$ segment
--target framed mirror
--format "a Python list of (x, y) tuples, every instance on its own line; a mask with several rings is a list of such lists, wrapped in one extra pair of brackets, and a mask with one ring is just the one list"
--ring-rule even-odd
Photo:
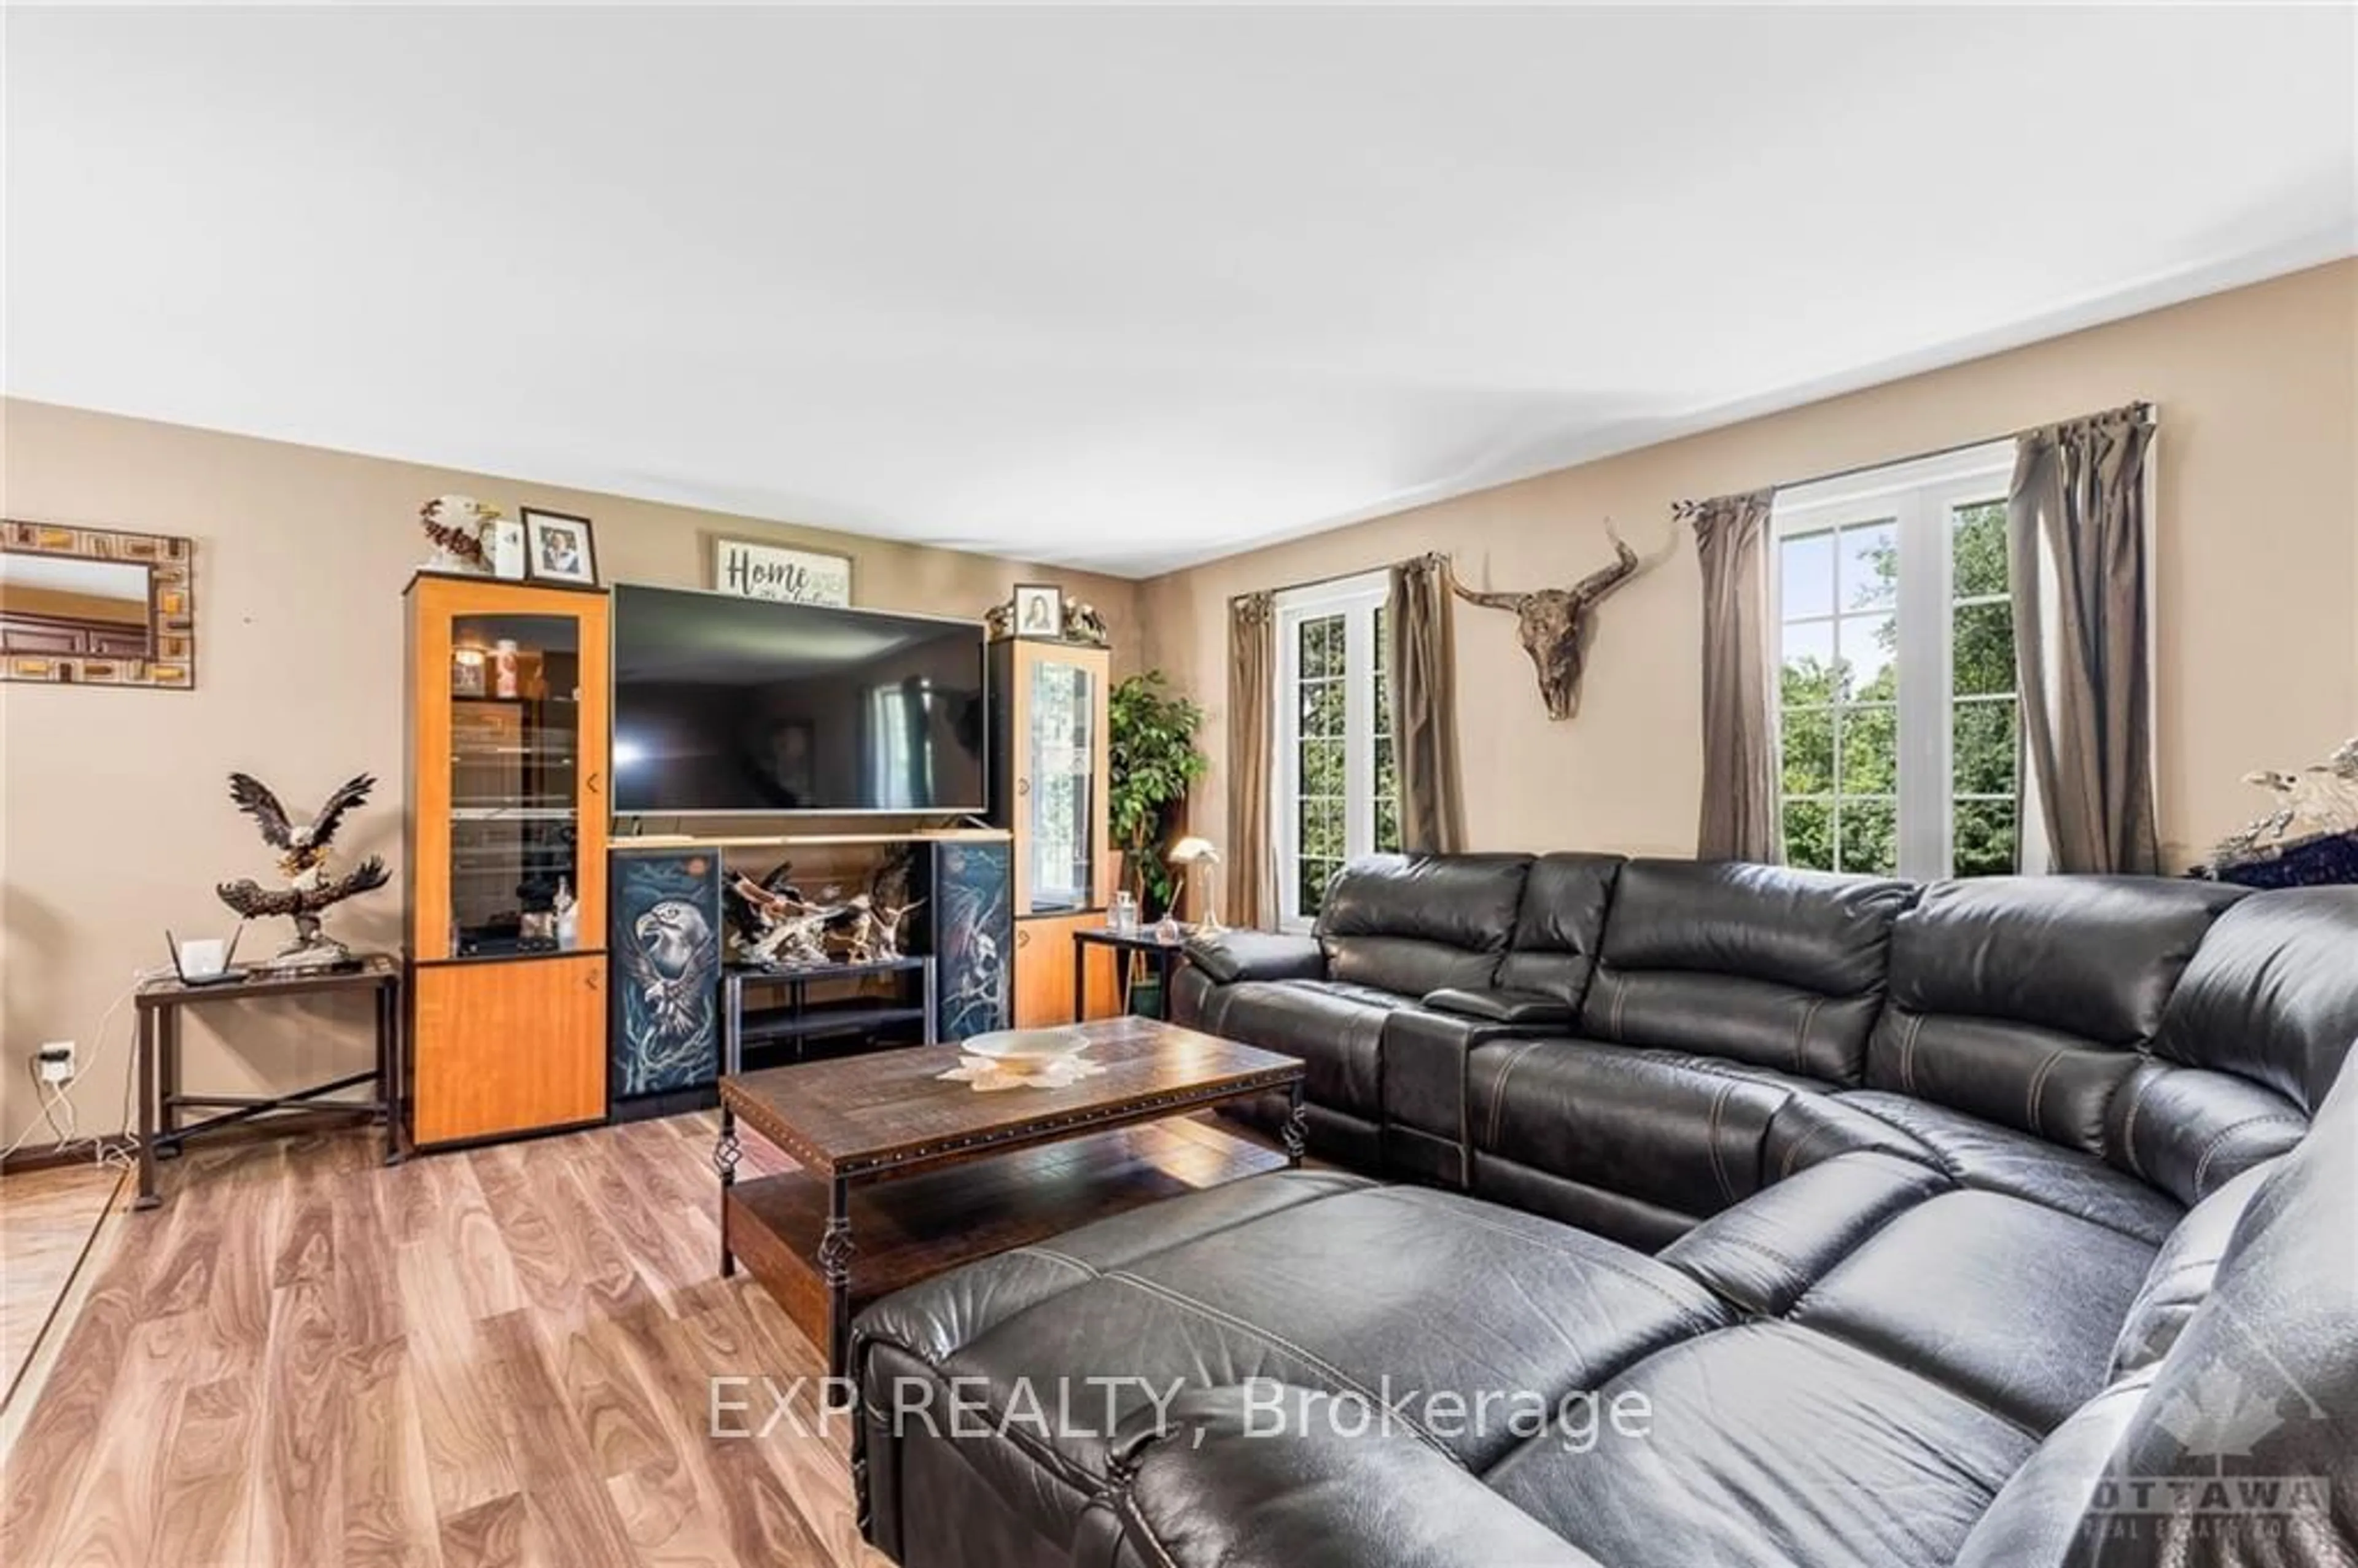
[(190, 689), (194, 684), (193, 541), (183, 537), (0, 521), (0, 679), (51, 683)]

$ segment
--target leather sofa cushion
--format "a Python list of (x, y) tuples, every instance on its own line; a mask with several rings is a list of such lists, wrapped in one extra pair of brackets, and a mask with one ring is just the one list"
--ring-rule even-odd
[(1877, 1152), (1861, 1152), (1815, 1165), (1704, 1222), (1660, 1251), (1660, 1260), (1682, 1271), (1746, 1314), (1781, 1316), (1815, 1283), (1885, 1225), (1950, 1185), (1944, 1175), (1924, 1164)]
[(1528, 1443), (1486, 1477), (1498, 1491), (1602, 1563), (1747, 1568), (1929, 1568), (1948, 1563), (1966, 1533), (2036, 1441), (2013, 1422), (1871, 1353), (1808, 1329), (1765, 1320), (1692, 1340), (1649, 1357), (1598, 1391), (1604, 1398), (1641, 1393), (1650, 1408), (1648, 1437), (1639, 1442), (1602, 1440), (1584, 1454), (1553, 1434)]
[(1858, 1082), (1866, 1039), (1879, 1007), (1891, 924), (1914, 894), (1906, 883), (1740, 864), (1633, 860), (1621, 871), (1607, 917), (1600, 967), (1583, 1004), (1581, 1033), (1617, 1044), (1697, 1052), (1839, 1083)]
[(1629, 1195), (1619, 1185), (1580, 1181), (1476, 1151), (1470, 1156), (1472, 1191), (1480, 1197), (1512, 1209), (1542, 1217), (1645, 1252), (1653, 1252), (1695, 1227), (1703, 1217)]
[[(2221, 1474), (2314, 1478), (2307, 1496), (2323, 1504), (2288, 1519), (2251, 1514), (2157, 1521), (2152, 1560), (2180, 1568), (2248, 1568), (2249, 1563), (2344, 1563), (2358, 1529), (2358, 1237), (2351, 1219), (2352, 1193), (2358, 1192), (2358, 1076), (2345, 1071), (2320, 1108), (2312, 1134), (2269, 1172), (2238, 1221), (2211, 1288), (2153, 1373), (2152, 1384), (2098, 1473), (2161, 1478), (2214, 1478)], [(2230, 1427), (2233, 1457), (2213, 1453), (2220, 1433), (2206, 1424), (2202, 1443), (2187, 1440), (2188, 1411), (2218, 1411), (2223, 1390), (2236, 1391), (2228, 1420), (2250, 1411), (2268, 1418)]]
[(855, 1327), (854, 1351), (869, 1339), (898, 1345), (929, 1367), (941, 1367), (954, 1352), (990, 1333), (1006, 1321), (1073, 1288), (1076, 1281), (1221, 1231), (1243, 1227), (1286, 1209), (1376, 1187), (1370, 1180), (1339, 1173), (1291, 1172), (1277, 1179), (1229, 1182), (1175, 1200), (1108, 1218), (1062, 1236), (1051, 1248), (1020, 1249), (947, 1272), (887, 1297), (863, 1313)]
[(1109, 1521), (1122, 1532), (1116, 1545), (1092, 1541), (1074, 1561), (1119, 1568), (1174, 1568), (1180, 1563), (1224, 1568), (1364, 1568), (1374, 1563), (1440, 1568), (1604, 1568), (1426, 1444), (1400, 1431), (1361, 1430), (1361, 1417), (1322, 1392), (1288, 1390), (1283, 1432), (1270, 1432), (1276, 1390), (1221, 1390), (1177, 1401), (1167, 1440), (1141, 1445), (1136, 1476)]
[(1606, 925), (1604, 961), (1624, 969), (1678, 969), (1747, 976), (1830, 995), (1848, 995), (1875, 989), (1883, 982), (1891, 923), (1915, 895), (1909, 883), (1761, 865), (1636, 859), (1623, 868)]
[(1931, 884), (1895, 925), (1890, 946), (1889, 1003), (1877, 1021), (1868, 1047), (1866, 1085), (1944, 1105), (2089, 1152), (2103, 1152), (2105, 1109), (2158, 1030), (2172, 990), (2216, 918), (2241, 892), (2214, 884), (2133, 878), (1982, 878)]
[(1392, 991), (1411, 1000), (1441, 989), (1489, 987), (1513, 932), (1531, 860), (1524, 855), (1379, 856), (1356, 859), (1339, 871), (1326, 892), (1315, 927), (1333, 979)]
[(1934, 1379), (2039, 1433), (2050, 1431), (2103, 1387), (2113, 1346), (2156, 1253), (2154, 1248), (2116, 1232), (2040, 1206), (1987, 1192), (1953, 1192), (1932, 1197), (1892, 1219), (1840, 1264), (1794, 1307), (1790, 1321), (1830, 1333)]
[(2201, 1301), (2207, 1297), (2234, 1230), (2272, 1167), (2255, 1166), (2234, 1179), (2192, 1209), (2158, 1250), (2123, 1323), (2111, 1361), (2111, 1376), (2117, 1378), (2153, 1367), (2164, 1357)]
[(1969, 1113), (1978, 1119), (2032, 1133), (2052, 1143), (2090, 1153), (2104, 1152), (2106, 1114), (2115, 1096), (2136, 1073), (2142, 1060), (2135, 1050), (2092, 1046), (2079, 1037), (2018, 1022), (1891, 1011), (1879, 1022), (1870, 1048), (1874, 1057), (1866, 1078), (1869, 1086)]
[(1503, 988), (1546, 993), (1576, 1011), (1585, 995), (1600, 947), (1608, 908), (1623, 861), (1621, 857), (1584, 853), (1552, 853), (1537, 858), (1531, 866), (1509, 951), (1501, 962), (1496, 982)]
[(1784, 1106), (1772, 1120), (1763, 1149), (1763, 1180), (1779, 1184), (1823, 1162), (1863, 1152), (1881, 1152), (1919, 1162), (1943, 1173), (1950, 1169), (1924, 1141), (1863, 1107), (1851, 1104), (1847, 1094), (1830, 1097), (1798, 1096)]
[(1471, 1053), (1467, 1067), (1468, 1122), (1476, 1149), (1541, 1171), (1621, 1192), (1644, 1202), (1691, 1215), (1714, 1214), (1758, 1189), (1763, 1141), (1771, 1117), (1803, 1085), (1722, 1070), (1719, 1064), (1681, 1054), (1576, 1040), (1542, 1039), (1486, 1042)]
[(1423, 997), (1422, 1005), (1429, 1010), (1496, 1023), (1524, 1026), (1540, 1025), (1569, 1026), (1574, 1019), (1573, 1006), (1546, 992), (1514, 989), (1444, 989)]
[(1467, 1144), (1466, 1093), (1469, 1054), (1485, 1041), (1528, 1036), (1531, 1030), (1468, 1015), (1418, 1007), (1399, 1009), (1389, 1016), (1383, 1039), (1383, 1107), (1389, 1127), (1405, 1126), (1448, 1140), (1463, 1149)]
[(2358, 885), (2281, 891), (2243, 900), (2221, 914), (2173, 993), (2152, 1047), (2157, 1059), (2236, 1074), (2311, 1110), (2324, 1100), (2358, 1032)]
[[(2164, 1193), (2088, 1155), (1941, 1107), (1875, 1091), (1852, 1091), (1837, 1097), (1840, 1104), (1912, 1141), (1934, 1164), (1962, 1186), (2009, 1195), (2116, 1230), (2151, 1247), (2158, 1247), (2183, 1217), (2184, 1208)], [(1772, 1136), (1770, 1160), (1775, 1162), (1778, 1139)]]
[(2110, 1386), (2054, 1431), (2006, 1484), (1961, 1546), (1953, 1568), (2061, 1568), (2076, 1548), (2104, 1539), (2101, 1531), (2092, 1532), (2085, 1514), (2112, 1450), (2125, 1431), (2145, 1393), (2149, 1376)]
[[(1495, 1463), (1519, 1438), (1504, 1420), (1444, 1429), (1423, 1419), (1424, 1401), (1452, 1390), (1466, 1401), (1531, 1390), (1552, 1402), (1573, 1390), (1595, 1387), (1655, 1349), (1730, 1321), (1725, 1308), (1686, 1277), (1614, 1243), (1454, 1195), (1411, 1187), (1340, 1186), (1325, 1174), (1283, 1173), (1189, 1195), (988, 1260), (890, 1299), (861, 1320), (866, 1336), (950, 1346), (933, 1360), (944, 1379), (967, 1378), (989, 1410), (1001, 1410), (1019, 1378), (1048, 1390), (1058, 1377), (1087, 1370), (1201, 1389), (1263, 1379), (1384, 1402), (1387, 1379), (1400, 1423), (1470, 1468)], [(1044, 1435), (1046, 1465), (1072, 1476), (1104, 1476), (1113, 1433), (1095, 1421)], [(1143, 1391), (1124, 1390), (1117, 1422), (1150, 1407)], [(1039, 1291), (1042, 1267), (1058, 1271), (1065, 1283), (1050, 1295)], [(1230, 1197), (1233, 1189), (1276, 1189), (1267, 1196)], [(1018, 1282), (1001, 1307), (1001, 1279)]]
[(1171, 1021), (1188, 1027), (1204, 1028), (1213, 998), (1219, 989), (1205, 970), (1192, 962), (1180, 965), (1172, 977), (1169, 994), (1168, 1015)]
[(1248, 980), (1325, 979), (1325, 960), (1323, 947), (1312, 937), (1254, 931), (1228, 930), (1216, 934), (1194, 935), (1184, 949), (1187, 961), (1219, 984)]
[(2110, 1162), (2170, 1192), (2186, 1205), (2198, 1204), (2244, 1172), (2287, 1152), (2309, 1130), (2309, 1119), (2298, 1104), (2258, 1084), (2230, 1074), (2145, 1062), (2122, 1087), (2108, 1109), (2105, 1145)]
[(2115, 1048), (2130, 1048), (2154, 1036), (2173, 988), (2218, 914), (2243, 894), (2213, 883), (2154, 879), (2076, 876), (1984, 878), (1931, 883), (1894, 929), (1889, 981), (1892, 1002), (1911, 1012), (1963, 1015), (2032, 1023)]
[(1215, 989), (1205, 1001), (1202, 1027), (1208, 1032), (1303, 1060), (1305, 1096), (1319, 1106), (1373, 1120), (1380, 1115), (1382, 1033), (1388, 1014), (1412, 1002), (1411, 998), (1363, 987), (1320, 981), (1246, 982)]

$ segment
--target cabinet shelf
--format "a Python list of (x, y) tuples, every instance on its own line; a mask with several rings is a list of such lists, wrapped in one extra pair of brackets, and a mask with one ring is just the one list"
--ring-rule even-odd
[(752, 964), (731, 964), (727, 967), (730, 974), (741, 979), (746, 985), (773, 984), (789, 986), (874, 975), (921, 971), (927, 961), (922, 957), (908, 957), (866, 963), (832, 963), (813, 966), (773, 968)]
[(771, 1041), (809, 1038), (827, 1034), (868, 1033), (896, 1024), (923, 1022), (926, 1015), (924, 1006), (879, 1004), (871, 1000), (855, 1005), (849, 1003), (813, 1004), (796, 1016), (786, 1010), (764, 1010), (746, 1014), (740, 1033), (745, 1045), (758, 1045)]

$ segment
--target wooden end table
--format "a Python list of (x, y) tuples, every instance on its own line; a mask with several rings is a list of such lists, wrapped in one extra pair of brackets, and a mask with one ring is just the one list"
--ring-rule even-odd
[[(404, 1072), (403, 962), (396, 955), (369, 954), (352, 968), (277, 973), (257, 969), (240, 980), (195, 987), (172, 977), (146, 981), (135, 991), (136, 1036), (134, 1066), (138, 1103), (138, 1184), (135, 1209), (157, 1206), (157, 1162), (159, 1154), (177, 1156), (189, 1139), (274, 1114), (308, 1110), (348, 1111), (367, 1115), (386, 1127), (385, 1163), (398, 1163), (407, 1150), (397, 1103)], [(359, 989), (369, 991), (374, 1010), (375, 1060), (373, 1068), (280, 1096), (186, 1095), (180, 1084), (179, 1011), (213, 1002), (246, 1001)], [(321, 1097), (371, 1084), (375, 1096), (365, 1101), (319, 1101)], [(184, 1127), (179, 1115), (185, 1108), (222, 1112)]]
[[(715, 1167), (722, 1185), (722, 1274), (731, 1274), (740, 1258), (811, 1340), (825, 1350), (831, 1377), (847, 1372), (851, 1316), (871, 1301), (968, 1260), (1024, 1245), (1194, 1184), (1143, 1172), (1124, 1145), (1093, 1137), (1272, 1090), (1289, 1097), (1283, 1155), (1239, 1143), (1240, 1173), (1299, 1164), (1305, 1148), (1302, 1061), (1156, 1021), (1121, 1018), (1078, 1026), (1090, 1039), (1089, 1058), (1109, 1070), (1065, 1088), (981, 1091), (937, 1077), (960, 1061), (957, 1045), (920, 1046), (722, 1077)], [(741, 1122), (800, 1163), (801, 1171), (736, 1183)]]

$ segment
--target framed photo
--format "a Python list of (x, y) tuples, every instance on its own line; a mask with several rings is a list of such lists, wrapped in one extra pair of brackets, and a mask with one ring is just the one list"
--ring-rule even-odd
[(1063, 596), (1061, 589), (1054, 585), (1017, 584), (1013, 589), (1013, 633), (1017, 638), (1055, 641), (1062, 640), (1064, 633)]
[(518, 509), (524, 529), (526, 576), (531, 579), (589, 586), (598, 584), (590, 519), (526, 507)]
[(834, 607), (849, 607), (851, 603), (852, 558), (848, 556), (779, 546), (757, 541), (715, 536), (712, 588), (737, 596)]
[(483, 531), (482, 541), (486, 563), (494, 577), (503, 580), (522, 580), (526, 575), (525, 531), (520, 519), (499, 518), (490, 523)]

